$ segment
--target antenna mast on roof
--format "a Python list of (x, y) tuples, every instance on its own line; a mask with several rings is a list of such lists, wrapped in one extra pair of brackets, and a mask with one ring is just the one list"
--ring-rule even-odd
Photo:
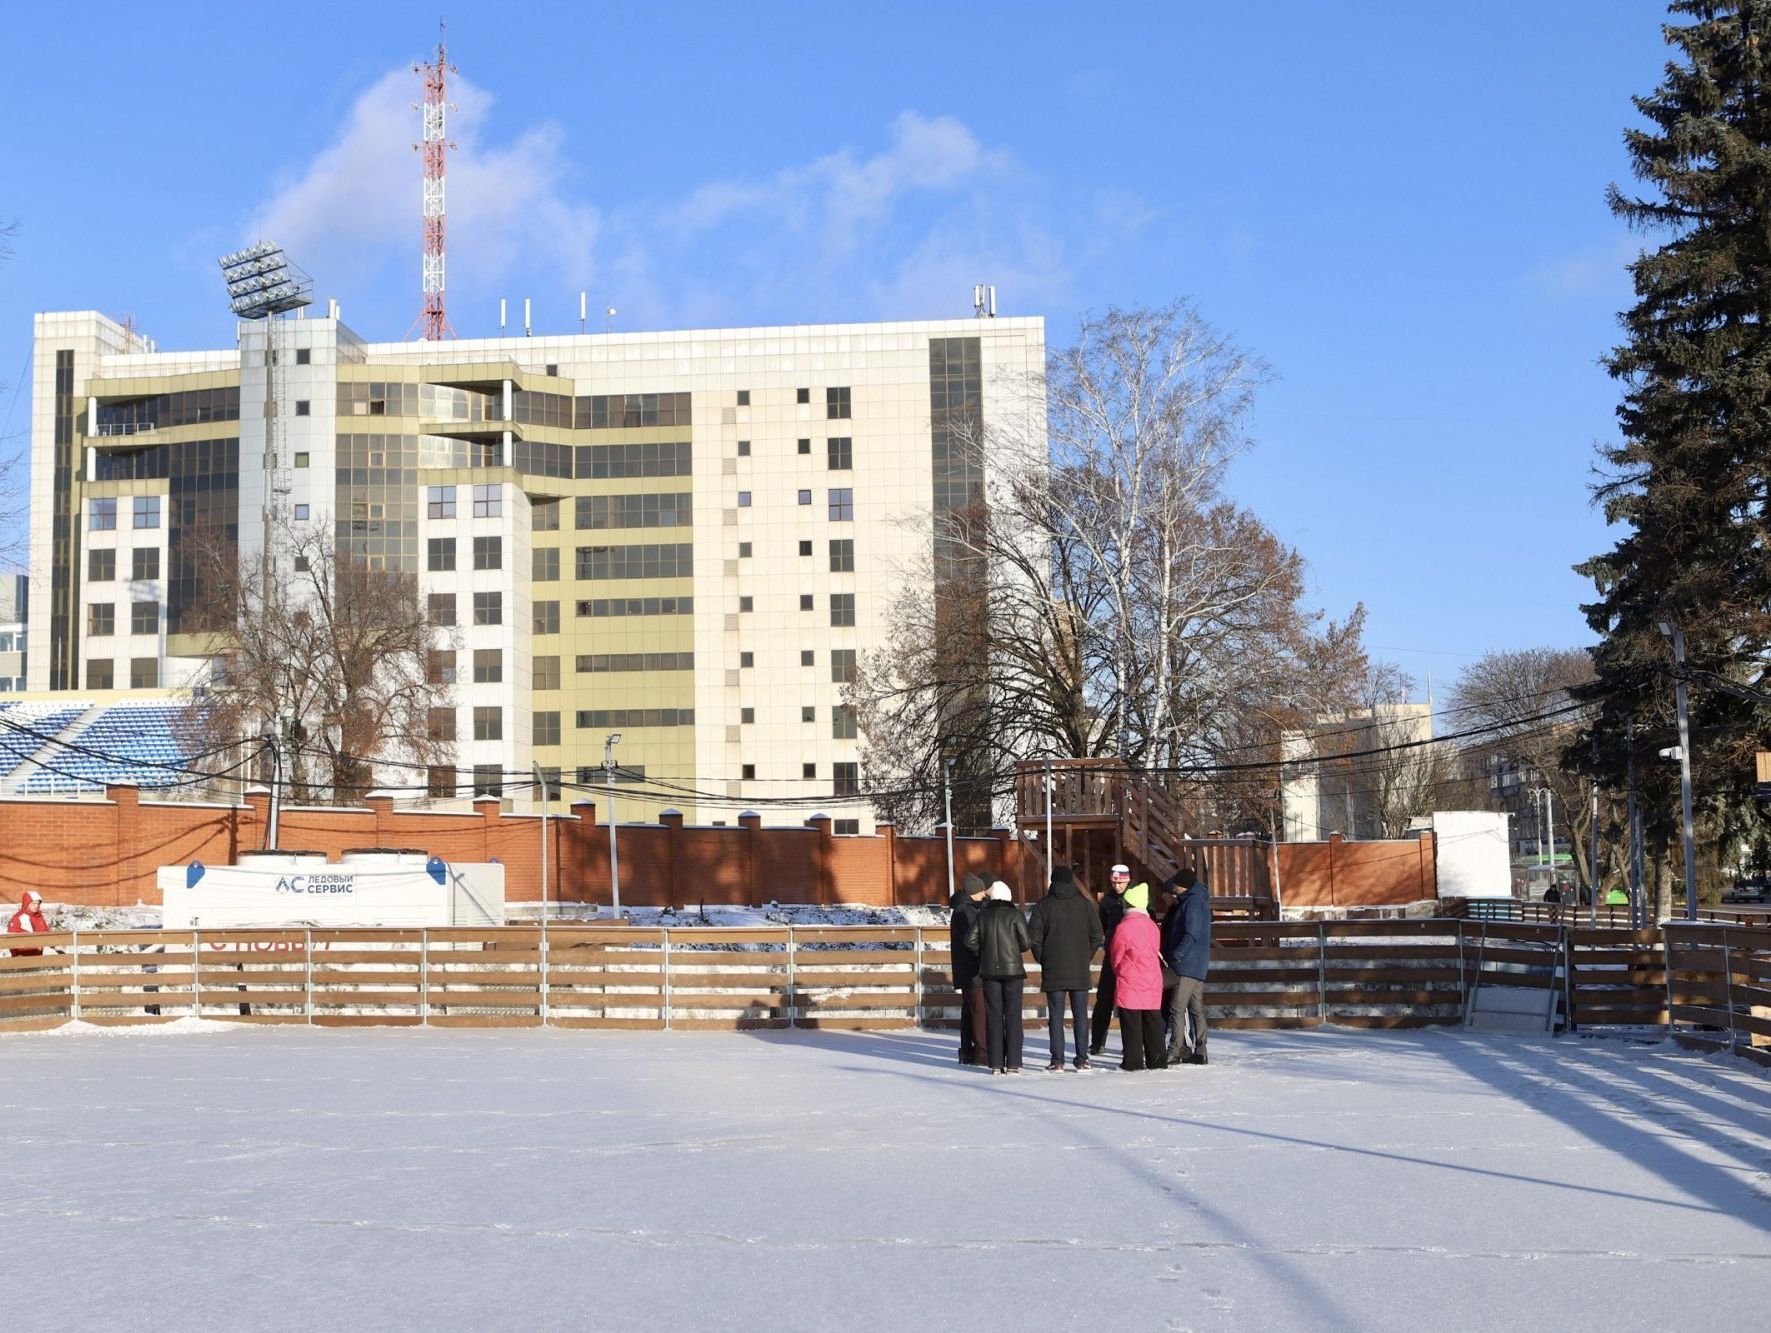
[(454, 335), (446, 317), (445, 274), (445, 185), (446, 153), (457, 146), (446, 139), (446, 74), (458, 72), (446, 59), (446, 25), (440, 24), (436, 56), (433, 63), (413, 65), (413, 71), (422, 75), (424, 87), (422, 110), (423, 142), (414, 146), (423, 157), (423, 249), (422, 270), (423, 304), (419, 322), (424, 340), (437, 340)]

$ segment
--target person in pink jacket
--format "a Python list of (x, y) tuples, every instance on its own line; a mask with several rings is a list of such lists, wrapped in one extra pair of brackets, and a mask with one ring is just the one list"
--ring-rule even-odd
[(1113, 936), (1109, 952), (1114, 975), (1123, 1051), (1121, 1068), (1130, 1071), (1167, 1068), (1161, 1012), (1162, 984), (1159, 928), (1149, 914), (1149, 888), (1139, 883), (1124, 893), (1125, 915)]

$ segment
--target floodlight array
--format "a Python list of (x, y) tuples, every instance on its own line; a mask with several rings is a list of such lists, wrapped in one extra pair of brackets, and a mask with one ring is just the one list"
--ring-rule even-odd
[(312, 283), (308, 277), (290, 263), (279, 245), (267, 241), (222, 257), (219, 262), (230, 299), (230, 309), (243, 319), (259, 319), (308, 305), (312, 300)]

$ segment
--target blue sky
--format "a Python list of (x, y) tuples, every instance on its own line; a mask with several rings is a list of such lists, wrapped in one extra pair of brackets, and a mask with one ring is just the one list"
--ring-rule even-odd
[[(1314, 602), (1336, 616), (1363, 600), (1370, 644), (1439, 691), (1472, 656), (1494, 649), (1587, 643), (1572, 563), (1610, 544), (1588, 500), (1594, 441), (1613, 437), (1616, 388), (1597, 365), (1630, 293), (1624, 266), (1638, 243), (1603, 208), (1604, 186), (1629, 174), (1620, 134), (1667, 59), (1653, 0), (1496, 0), (1483, 6), (1197, 0), (1140, 6), (703, 4), (486, 6), (448, 15), (451, 57), (459, 67), (450, 174), (450, 313), (463, 337), (495, 333), (498, 297), (534, 298), (538, 329), (574, 329), (579, 289), (626, 328), (967, 315), (972, 281), (995, 282), (1003, 314), (1043, 314), (1060, 343), (1085, 309), (1186, 297), (1274, 368), (1254, 420), (1258, 446), (1235, 466), (1231, 489), (1309, 559)], [(312, 4), (271, 9), (230, 5), (31, 6), (9, 17), (7, 75), (0, 88), (0, 216), (22, 226), (0, 280), (0, 382), (25, 377), (32, 311), (92, 307), (134, 319), (165, 348), (226, 345), (232, 337), (213, 257), (263, 233), (283, 241), (366, 337), (403, 337), (418, 312), (418, 85), (408, 66), (435, 45), (435, 8)], [(28, 403), (0, 393), (0, 431), (28, 428)]]

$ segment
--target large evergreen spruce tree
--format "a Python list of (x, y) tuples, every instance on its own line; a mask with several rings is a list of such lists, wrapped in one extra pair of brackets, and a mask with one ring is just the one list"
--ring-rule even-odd
[[(1665, 36), (1676, 52), (1658, 89), (1634, 103), (1650, 124), (1625, 134), (1641, 196), (1611, 187), (1612, 212), (1664, 241), (1632, 264), (1636, 302), (1621, 318), (1628, 338), (1607, 357), (1607, 368), (1625, 387), (1619, 414), (1622, 442), (1601, 451), (1607, 476), (1598, 491), (1608, 518), (1626, 530), (1614, 549), (1578, 567), (1595, 581), (1599, 598), (1583, 609), (1601, 639), (1595, 655), (1597, 680), (1581, 693), (1602, 706), (1596, 728), (1599, 775), (1616, 788), (1624, 779), (1626, 726), (1634, 720), (1651, 851), (1662, 858), (1679, 830), (1676, 768), (1655, 752), (1673, 744), (1671, 649), (1656, 624), (1668, 620), (1684, 629), (1691, 666), (1711, 679), (1762, 688), (1771, 640), (1771, 546), (1767, 542), (1767, 475), (1771, 468), (1771, 30), (1771, 0), (1675, 0)], [(1690, 691), (1702, 862), (1709, 866), (1758, 816), (1751, 803), (1753, 751), (1762, 747), (1771, 711), (1742, 695), (1695, 682)], [(1584, 736), (1569, 758), (1589, 761), (1589, 740)], [(1710, 897), (1716, 884), (1700, 870), (1700, 883)]]

